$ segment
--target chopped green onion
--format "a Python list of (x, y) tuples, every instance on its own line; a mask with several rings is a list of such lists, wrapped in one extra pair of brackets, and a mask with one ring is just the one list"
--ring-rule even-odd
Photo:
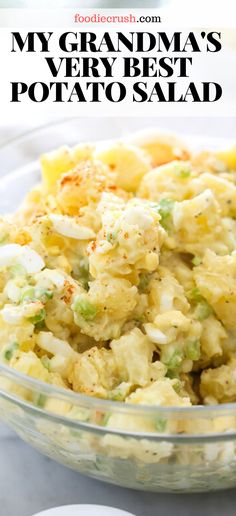
[(41, 289), (36, 288), (35, 291), (35, 295), (37, 300), (38, 299), (44, 303), (45, 303), (49, 300), (53, 298), (53, 292), (47, 289)]
[(161, 418), (156, 418), (155, 425), (156, 430), (159, 432), (164, 432), (166, 428), (167, 424), (167, 420), (164, 418), (159, 417)]
[(173, 377), (176, 381), (172, 386), (174, 390), (178, 395), (180, 394), (182, 389), (182, 385), (180, 381), (177, 379)]
[(196, 361), (194, 360), (199, 360), (201, 355), (200, 350), (200, 341), (196, 339), (197, 340), (189, 340), (186, 342), (185, 351), (186, 357), (191, 360)]
[(158, 212), (161, 217), (160, 222), (164, 229), (169, 230), (170, 228), (171, 220), (171, 216), (175, 202), (176, 201), (174, 201), (170, 199), (161, 199), (159, 203), (156, 207), (156, 208)]
[(188, 163), (182, 163), (180, 164), (175, 164), (174, 169), (173, 169), (175, 174), (182, 179), (188, 178), (189, 177), (191, 173), (191, 169)]
[(196, 308), (195, 312), (195, 316), (197, 320), (201, 321), (204, 320), (210, 316), (213, 312), (213, 310), (206, 300), (200, 301)]
[(79, 279), (82, 284), (83, 288), (88, 291), (89, 289), (89, 266), (88, 261), (85, 261), (85, 259), (80, 262), (79, 275)]
[(39, 330), (43, 330), (47, 328), (46, 327), (45, 320), (44, 320), (37, 322), (35, 325), (35, 329)]
[(202, 263), (202, 259), (200, 257), (196, 256), (192, 259), (192, 264), (195, 266), (197, 266), (201, 264)]
[(47, 355), (43, 355), (45, 356), (41, 357), (41, 361), (44, 367), (49, 371), (50, 371), (50, 360)]
[(28, 287), (24, 289), (21, 295), (20, 301), (22, 302), (31, 300), (31, 301), (35, 299), (35, 289), (32, 287)]
[(50, 299), (52, 299), (53, 295), (53, 292), (49, 290), (45, 289), (30, 287), (28, 287), (23, 290), (23, 292), (21, 296), (21, 302), (39, 300), (45, 303)]
[(200, 302), (204, 299), (200, 292), (200, 290), (196, 287), (194, 288), (190, 291), (188, 297), (189, 295), (190, 300), (194, 300), (195, 301)]
[[(177, 375), (176, 371), (171, 371), (173, 370), (168, 369), (166, 373), (166, 377), (170, 379), (176, 379)], [(174, 386), (173, 387), (174, 389)]]
[(78, 265), (76, 262), (75, 264), (72, 273), (72, 277), (82, 284), (82, 286), (87, 292), (89, 289), (89, 282), (90, 278), (89, 267), (88, 258), (84, 257), (80, 259)]
[(107, 413), (103, 415), (101, 420), (100, 423), (101, 426), (107, 426), (107, 424), (109, 420), (111, 415), (110, 413)]
[(170, 353), (168, 350), (164, 351), (161, 358), (162, 362), (166, 365), (168, 369), (175, 369), (179, 367), (182, 361), (183, 357), (182, 353), (180, 350), (176, 349)]
[(19, 348), (19, 344), (17, 342), (13, 342), (12, 344), (6, 347), (3, 353), (3, 354), (5, 360), (10, 361), (15, 351)]
[(191, 172), (189, 171), (191, 170), (182, 170), (179, 172), (179, 176), (184, 179), (189, 177)]
[(114, 401), (122, 401), (124, 399), (124, 395), (121, 389), (117, 388), (118, 389), (115, 389), (109, 393), (109, 399), (113, 400)]
[(188, 294), (188, 298), (191, 300), (195, 301), (197, 304), (194, 314), (196, 319), (200, 321), (204, 320), (205, 319), (210, 316), (213, 312), (212, 308), (206, 300), (201, 294), (199, 289), (195, 286)]
[(139, 277), (139, 282), (138, 287), (139, 291), (144, 292), (145, 292), (146, 289), (150, 281), (150, 274), (146, 273), (141, 273)]
[(43, 408), (45, 405), (47, 400), (47, 396), (43, 394), (40, 394), (37, 399), (36, 401), (36, 405), (41, 408)]
[(43, 307), (39, 312), (39, 313), (32, 317), (29, 317), (28, 319), (31, 323), (35, 324), (39, 323), (45, 319), (46, 313), (45, 309)]
[(138, 324), (143, 324), (146, 320), (145, 315), (143, 314), (139, 315), (141, 316), (136, 316), (134, 320), (134, 322), (136, 322)]
[(97, 309), (95, 305), (94, 305), (89, 301), (80, 297), (75, 300), (74, 306), (73, 304), (72, 309), (84, 319), (87, 321), (89, 321), (93, 320), (96, 316), (98, 310)]

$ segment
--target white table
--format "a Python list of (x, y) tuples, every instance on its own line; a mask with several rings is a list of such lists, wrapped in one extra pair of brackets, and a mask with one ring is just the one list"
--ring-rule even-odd
[(45, 509), (60, 505), (73, 504), (96, 504), (112, 506), (129, 511), (137, 516), (172, 516), (176, 515), (187, 516), (235, 516), (236, 500), (236, 489), (213, 493), (199, 494), (173, 495), (148, 493), (130, 490), (113, 486), (85, 477), (62, 466), (49, 459), (42, 456), (20, 440), (4, 426), (0, 424), (0, 516), (28, 516)]

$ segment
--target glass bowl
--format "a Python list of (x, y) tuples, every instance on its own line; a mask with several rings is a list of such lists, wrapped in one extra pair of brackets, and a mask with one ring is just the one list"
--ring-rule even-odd
[[(19, 373), (0, 363), (0, 417), (23, 439), (45, 455), (75, 470), (98, 479), (126, 487), (150, 491), (175, 492), (197, 492), (236, 487), (236, 404), (228, 404), (213, 406), (198, 406), (187, 408), (172, 408), (125, 404), (118, 401), (109, 401), (91, 397), (54, 387)], [(36, 160), (41, 152), (65, 143), (73, 144), (83, 140), (96, 140), (98, 134), (104, 139), (121, 134), (120, 127), (111, 119), (91, 123), (91, 118), (82, 128), (81, 121), (73, 119), (48, 126), (9, 143), (0, 149), (1, 172), (0, 191), (1, 201), (0, 212), (12, 211), (19, 203), (28, 189), (39, 179), (39, 167)]]

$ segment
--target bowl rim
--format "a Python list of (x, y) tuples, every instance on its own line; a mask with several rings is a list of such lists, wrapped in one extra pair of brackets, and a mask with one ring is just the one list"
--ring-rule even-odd
[(143, 404), (135, 404), (114, 400), (103, 399), (98, 397), (91, 396), (53, 385), (32, 377), (21, 372), (17, 371), (13, 368), (0, 362), (0, 374), (1, 370), (5, 376), (14, 380), (19, 384), (26, 384), (34, 390), (39, 393), (54, 397), (61, 400), (79, 404), (81, 408), (92, 408), (103, 409), (108, 411), (116, 407), (120, 412), (127, 415), (133, 413), (140, 415), (148, 415), (159, 413), (165, 415), (188, 416), (190, 419), (198, 417), (209, 417), (212, 413), (216, 417), (222, 417), (226, 412), (236, 416), (236, 402), (211, 405), (196, 405), (177, 407), (179, 406), (163, 406)]
[[(153, 432), (134, 430), (129, 430), (120, 428), (103, 426), (92, 422), (80, 420), (70, 416), (48, 411), (21, 398), (10, 392), (0, 389), (0, 397), (1, 397), (16, 406), (26, 411), (36, 417), (42, 417), (48, 421), (58, 423), (71, 429), (72, 428), (76, 430), (94, 433), (101, 436), (105, 434), (127, 438), (134, 438), (138, 440), (144, 439), (158, 442), (185, 443), (189, 444), (194, 443), (210, 443), (232, 441), (236, 436), (236, 429), (218, 432), (198, 433), (167, 433), (157, 430)], [(143, 405), (139, 406), (114, 401), (109, 403), (113, 408), (119, 405), (122, 409), (120, 413), (124, 415), (146, 415), (154, 417), (159, 413), (163, 416), (167, 413), (171, 416), (179, 411), (182, 419), (186, 412), (191, 413), (191, 407), (184, 408), (172, 407), (163, 407)], [(99, 403), (101, 400), (107, 409), (107, 400), (102, 400), (88, 396), (71, 392), (68, 392), (76, 395), (75, 396), (88, 401), (88, 407), (82, 407), (91, 409), (91, 400), (94, 401), (95, 408), (100, 410), (103, 408)], [(17, 372), (17, 375), (11, 376), (18, 376), (26, 382), (42, 386), (45, 393), (45, 385), (50, 387), (50, 385)], [(63, 393), (63, 401), (65, 401), (64, 396), (65, 389), (57, 388), (56, 391)], [(233, 404), (225, 404), (224, 406), (229, 408), (230, 412), (230, 416), (232, 416), (231, 409)], [(207, 419), (209, 419), (209, 412), (204, 410)], [(123, 410), (125, 404), (127, 409), (132, 408), (132, 411)], [(195, 408), (209, 409), (205, 406), (201, 407), (199, 406)], [(137, 414), (136, 408), (141, 412)], [(192, 420), (192, 413), (189, 419)], [(113, 412), (117, 415), (117, 410)], [(219, 417), (223, 417), (220, 412)], [(194, 412), (196, 417), (197, 411)], [(11, 368), (7, 367), (6, 368), (11, 370)]]
[[(107, 411), (116, 409), (120, 413), (127, 415), (134, 414), (140, 416), (155, 415), (159, 414), (164, 416), (175, 417), (187, 417), (188, 419), (201, 418), (218, 417), (222, 417), (230, 414), (236, 416), (236, 402), (225, 403), (212, 405), (194, 405), (186, 407), (170, 406), (163, 406), (143, 404), (135, 404), (113, 400), (104, 399), (87, 395), (47, 383), (22, 373), (7, 365), (0, 363), (0, 373), (14, 380), (19, 384), (24, 384), (38, 392), (42, 392), (47, 395), (73, 403), (78, 404), (84, 408), (102, 409)], [(80, 121), (82, 117), (66, 117), (54, 120), (28, 130), (0, 144), (0, 152), (12, 145), (17, 145), (25, 141), (29, 137), (37, 136), (42, 132), (64, 124)], [(191, 146), (193, 144), (209, 145), (219, 143), (229, 144), (233, 141), (229, 138), (215, 137), (210, 137), (203, 141), (200, 134), (193, 135), (189, 135), (179, 132), (179, 137), (187, 140)], [(100, 425), (91, 425), (69, 417), (64, 417), (58, 414), (50, 412), (35, 406), (19, 397), (18, 402), (36, 410), (44, 414), (48, 413), (51, 416), (87, 426), (89, 428), (95, 427), (101, 429)], [(157, 126), (149, 129), (155, 132), (161, 132), (164, 134), (175, 134), (175, 131), (160, 128)], [(197, 434), (185, 434), (184, 438), (197, 438)], [(0, 390), (0, 393), (6, 397), (11, 397), (9, 392)], [(141, 432), (142, 436), (148, 436), (150, 433)], [(220, 434), (214, 433), (215, 437), (219, 435), (225, 436), (225, 433)], [(105, 426), (106, 432), (112, 429)], [(162, 438), (168, 436), (162, 432)], [(210, 434), (203, 434), (204, 439)], [(99, 119), (99, 117), (93, 117), (89, 120), (95, 119)], [(142, 131), (137, 131), (137, 134), (142, 133)], [(109, 117), (110, 122), (113, 117)], [(172, 438), (175, 434), (170, 434)], [(104, 139), (99, 141), (108, 141)], [(33, 164), (33, 160), (29, 163)]]

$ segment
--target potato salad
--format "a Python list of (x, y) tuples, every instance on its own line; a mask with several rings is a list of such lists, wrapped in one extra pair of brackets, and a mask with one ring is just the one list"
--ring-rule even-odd
[(42, 182), (29, 192), (18, 212), (0, 219), (0, 361), (15, 370), (47, 383), (90, 396), (133, 404), (182, 407), (200, 404), (215, 404), (236, 401), (236, 146), (226, 150), (194, 152), (183, 142), (174, 136), (160, 134), (154, 131), (115, 141), (80, 144), (72, 148), (65, 146), (41, 156)]

